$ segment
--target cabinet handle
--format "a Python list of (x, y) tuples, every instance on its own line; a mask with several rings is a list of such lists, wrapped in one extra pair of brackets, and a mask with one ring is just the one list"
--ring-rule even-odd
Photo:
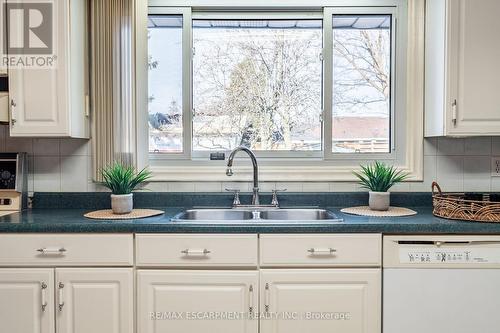
[(311, 255), (320, 254), (324, 255), (325, 254), (333, 255), (336, 251), (336, 249), (332, 248), (311, 248), (307, 250)]
[(269, 313), (270, 309), (270, 288), (269, 283), (266, 283), (265, 286), (265, 300), (264, 309), (265, 313)]
[(452, 104), (452, 122), (455, 127), (457, 124), (457, 117), (458, 119), (457, 112), (457, 100), (455, 99)]
[(58, 305), (59, 311), (63, 311), (62, 310), (65, 304), (63, 300), (63, 292), (64, 284), (60, 282), (59, 281), (58, 288)]
[(253, 313), (254, 308), (253, 291), (253, 285), (250, 285), (249, 288), (249, 314), (252, 315)]
[(44, 312), (46, 308), (47, 304), (46, 297), (46, 293), (47, 285), (45, 282), (41, 282), (41, 308), (42, 312)]
[(37, 252), (39, 252), (42, 254), (56, 254), (60, 255), (65, 254), (63, 253), (67, 251), (64, 247), (60, 247), (62, 248), (41, 248), (37, 249)]
[(10, 122), (12, 127), (14, 126), (17, 120), (15, 119), (13, 110), (17, 105), (14, 99), (11, 99), (10, 103), (11, 107), (11, 113), (10, 111), (11, 117)]
[(193, 255), (194, 256), (203, 256), (211, 253), (211, 251), (206, 249), (201, 250), (199, 249), (184, 249), (186, 250), (182, 250), (181, 253), (187, 256)]

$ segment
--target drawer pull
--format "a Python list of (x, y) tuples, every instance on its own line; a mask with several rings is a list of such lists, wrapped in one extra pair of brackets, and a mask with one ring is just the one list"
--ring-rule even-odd
[(41, 308), (42, 312), (44, 312), (46, 308), (47, 304), (46, 295), (47, 284), (44, 282), (42, 282), (41, 285)]
[(60, 255), (65, 254), (63, 253), (67, 251), (64, 247), (60, 247), (62, 248), (41, 248), (37, 249), (37, 252), (39, 252), (42, 254), (55, 254)]
[(182, 250), (181, 253), (187, 256), (204, 256), (211, 253), (211, 251), (206, 249), (200, 250), (202, 249), (184, 249), (186, 250)]
[(319, 254), (317, 255), (333, 255), (336, 251), (336, 249), (332, 248), (311, 248), (307, 250), (311, 255)]

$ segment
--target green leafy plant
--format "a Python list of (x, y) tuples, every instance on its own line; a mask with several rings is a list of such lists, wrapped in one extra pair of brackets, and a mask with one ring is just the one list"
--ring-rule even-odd
[(133, 166), (129, 166), (116, 162), (114, 164), (103, 169), (101, 172), (103, 179), (103, 185), (111, 190), (113, 194), (120, 195), (125, 194), (129, 194), (137, 188), (141, 184), (151, 178), (151, 172), (146, 169), (137, 172)]
[(374, 192), (386, 192), (394, 185), (405, 180), (409, 177), (409, 174), (397, 169), (396, 168), (377, 161), (372, 165), (362, 166), (361, 164), (361, 172), (352, 172), (359, 180), (358, 184), (363, 188), (367, 189)]

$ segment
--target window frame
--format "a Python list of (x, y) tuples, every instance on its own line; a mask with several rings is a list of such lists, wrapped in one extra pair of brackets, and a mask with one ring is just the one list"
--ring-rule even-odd
[[(261, 168), (261, 179), (265, 181), (353, 181), (351, 170), (358, 168), (360, 163), (365, 163), (377, 159), (396, 165), (412, 175), (411, 180), (421, 180), (423, 176), (423, 134), (420, 130), (423, 126), (423, 75), (423, 62), (416, 57), (423, 52), (423, 34), (424, 0), (359, 0), (354, 7), (351, 0), (286, 0), (276, 6), (264, 0), (213, 0), (209, 1), (190, 0), (138, 0), (136, 37), (138, 49), (142, 46), (142, 50), (137, 50), (137, 81), (147, 79), (147, 70), (144, 65), (144, 60), (147, 56), (147, 41), (143, 40), (147, 30), (147, 14), (164, 14), (183, 15), (183, 153), (149, 154), (148, 145), (147, 115), (141, 113), (147, 100), (147, 85), (137, 85), (138, 153), (138, 166), (150, 166), (154, 176), (153, 180), (164, 181), (226, 181), (225, 173), (220, 171), (224, 161), (209, 161), (207, 157), (209, 153), (200, 155), (192, 153), (192, 23), (191, 19), (202, 18), (227, 17), (240, 18), (244, 15), (258, 19), (279, 17), (323, 19), (323, 149), (312, 154), (305, 152), (283, 152), (278, 158), (263, 158), (277, 155), (276, 152), (258, 152)], [(335, 14), (387, 14), (392, 16), (391, 37), (391, 153), (332, 153), (332, 101), (333, 89), (333, 34), (332, 21)], [(248, 180), (252, 170), (242, 162), (239, 171), (232, 180)], [(394, 130), (399, 121), (400, 130)], [(394, 92), (398, 86), (398, 95)]]

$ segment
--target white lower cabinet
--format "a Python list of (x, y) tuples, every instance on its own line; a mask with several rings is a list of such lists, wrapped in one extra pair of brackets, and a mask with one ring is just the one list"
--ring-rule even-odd
[(54, 312), (54, 269), (48, 268), (34, 268), (12, 269), (6, 268), (0, 270), (0, 331), (7, 333), (51, 333), (55, 332)]
[(259, 275), (257, 271), (250, 271), (210, 270), (204, 271), (182, 270), (139, 270), (137, 274), (137, 311), (138, 333), (162, 333), (166, 332), (179, 333), (219, 333), (223, 332), (240, 333), (258, 333), (258, 319), (251, 319), (251, 314), (258, 312), (258, 285)]
[(133, 297), (133, 270), (129, 268), (62, 268), (56, 270), (56, 311), (57, 333), (133, 333), (134, 314)]
[(302, 333), (306, 332), (323, 333), (339, 332), (344, 333), (375, 333), (381, 331), (381, 269), (266, 269), (261, 271), (260, 280), (260, 301), (262, 313), (260, 323), (260, 333)]
[(0, 332), (17, 333), (92, 333), (133, 333), (133, 268), (6, 268), (0, 270)]

